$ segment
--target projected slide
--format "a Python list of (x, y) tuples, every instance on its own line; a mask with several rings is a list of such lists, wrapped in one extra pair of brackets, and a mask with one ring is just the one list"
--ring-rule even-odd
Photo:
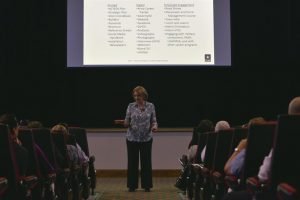
[(214, 64), (213, 4), (213, 0), (172, 0), (174, 1), (148, 0), (84, 0), (84, 65), (111, 64)]
[[(213, 0), (68, 0), (68, 67), (87, 66), (87, 67), (104, 66), (158, 66), (167, 65), (171, 66), (184, 65), (193, 65), (197, 66), (210, 65), (221, 65), (228, 66), (231, 64), (230, 45), (230, 19), (229, 0), (223, 0), (222, 3), (217, 3)], [(218, 9), (223, 12), (217, 13)]]

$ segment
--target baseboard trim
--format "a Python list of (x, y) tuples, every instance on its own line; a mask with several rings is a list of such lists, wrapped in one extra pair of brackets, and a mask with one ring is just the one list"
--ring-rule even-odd
[[(98, 178), (99, 177), (126, 177), (127, 175), (127, 170), (112, 170), (104, 169), (106, 170), (101, 169), (103, 170), (97, 170), (96, 174)], [(156, 170), (152, 170), (153, 176), (154, 177), (178, 177), (180, 174), (181, 170), (177, 169), (165, 169), (161, 170), (155, 169)]]

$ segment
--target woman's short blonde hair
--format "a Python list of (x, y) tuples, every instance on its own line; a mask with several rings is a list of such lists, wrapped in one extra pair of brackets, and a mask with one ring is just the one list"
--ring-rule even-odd
[(58, 124), (58, 125), (53, 126), (51, 130), (52, 135), (53, 134), (57, 134), (62, 133), (64, 135), (68, 135), (69, 134), (67, 129), (62, 125)]
[(148, 93), (145, 88), (141, 86), (139, 86), (135, 87), (132, 91), (132, 95), (134, 95), (135, 92), (143, 97), (144, 100), (147, 100), (148, 98)]

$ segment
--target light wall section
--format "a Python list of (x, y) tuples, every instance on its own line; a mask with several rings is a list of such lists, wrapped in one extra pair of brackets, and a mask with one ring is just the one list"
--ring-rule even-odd
[[(88, 132), (88, 139), (90, 154), (96, 156), (95, 168), (101, 170), (123, 170), (127, 169), (127, 153), (126, 144), (125, 131), (115, 132), (110, 132)], [(191, 139), (192, 135), (192, 131), (176, 132), (171, 132), (159, 132), (155, 133), (153, 137), (152, 156), (152, 166), (153, 170), (168, 169), (182, 169), (178, 161), (182, 154), (187, 154), (187, 147)]]

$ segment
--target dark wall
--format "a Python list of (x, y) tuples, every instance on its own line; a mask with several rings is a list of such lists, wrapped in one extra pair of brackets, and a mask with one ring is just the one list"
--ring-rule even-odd
[(19, 118), (40, 120), (49, 126), (57, 122), (62, 121), (87, 127), (112, 127), (114, 119), (124, 117), (127, 105), (131, 100), (131, 89), (137, 85), (143, 85), (149, 90), (150, 100), (155, 103), (160, 126), (173, 127), (194, 126), (200, 119), (207, 118), (216, 121), (222, 119), (228, 120), (232, 124), (240, 124), (255, 116), (263, 116), (269, 119), (275, 119), (277, 114), (286, 113), (288, 102), (295, 96), (300, 94), (300, 80), (296, 71), (299, 66), (300, 45), (299, 16), (299, 2), (290, 0), (273, 1), (269, 0), (256, 0), (249, 2), (237, 0), (232, 0), (232, 47), (233, 65), (231, 69), (166, 68), (154, 69), (121, 68), (113, 69), (66, 69), (66, 2), (61, 0), (40, 0), (18, 1), (1, 1), (0, 10), (1, 17), (0, 74), (1, 91), (0, 104), (0, 113), (7, 112), (15, 112)]

